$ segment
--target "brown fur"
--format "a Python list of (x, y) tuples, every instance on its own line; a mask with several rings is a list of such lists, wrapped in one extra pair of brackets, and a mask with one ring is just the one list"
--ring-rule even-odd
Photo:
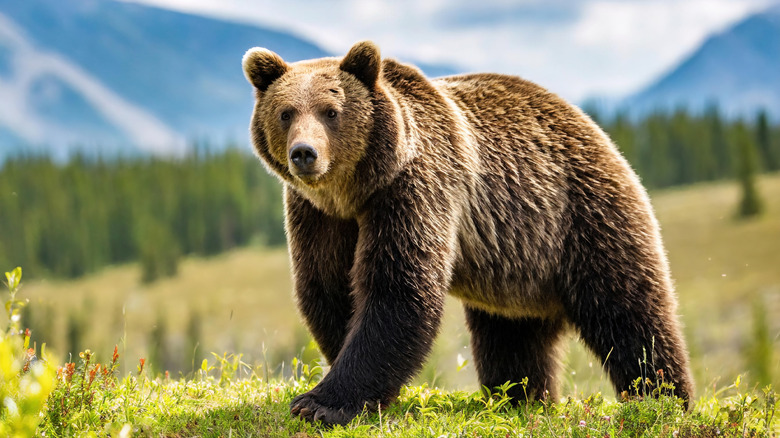
[[(528, 396), (557, 398), (558, 344), (567, 327), (572, 327), (602, 360), (618, 392), (630, 389), (631, 382), (645, 372), (638, 364), (645, 354), (676, 388), (677, 394), (687, 399), (693, 391), (684, 341), (677, 322), (676, 302), (657, 224), (644, 188), (610, 140), (583, 112), (543, 89), (516, 77), (488, 74), (465, 75), (429, 80), (416, 68), (381, 58), (372, 43), (359, 43), (341, 60), (333, 58), (286, 64), (266, 49), (252, 49), (244, 58), (244, 72), (257, 89), (257, 102), (250, 126), (257, 154), (284, 183), (287, 228), (297, 300), (304, 319), (332, 368), (317, 388), (293, 400), (292, 412), (307, 419), (344, 424), (368, 405), (391, 402), (403, 385), (420, 369), (438, 330), (446, 292), (463, 300), (480, 382), (489, 387), (528, 377)], [(297, 176), (288, 156), (291, 146), (305, 141), (319, 154), (313, 174)], [(524, 392), (517, 386), (510, 394), (521, 399)], [(292, 115), (287, 122), (280, 119), (284, 110)], [(327, 116), (329, 108), (338, 112), (334, 119)]]

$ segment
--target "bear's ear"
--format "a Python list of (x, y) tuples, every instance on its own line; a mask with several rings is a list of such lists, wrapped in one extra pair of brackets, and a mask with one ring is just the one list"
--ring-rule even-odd
[(247, 51), (243, 58), (242, 63), (244, 73), (249, 82), (260, 91), (265, 92), (272, 82), (282, 76), (288, 70), (288, 66), (280, 56), (270, 50), (263, 48), (255, 47)]
[(379, 49), (373, 42), (365, 41), (354, 45), (343, 59), (340, 65), (341, 70), (352, 74), (370, 89), (374, 88), (378, 78), (381, 66), (381, 58)]

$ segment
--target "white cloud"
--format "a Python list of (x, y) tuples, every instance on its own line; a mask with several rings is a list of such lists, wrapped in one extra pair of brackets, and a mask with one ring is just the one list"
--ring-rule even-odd
[[(282, 2), (275, 0), (132, 0), (180, 10), (266, 25), (300, 34), (335, 54), (344, 53), (356, 40), (369, 39), (376, 41), (386, 55), (458, 65), (470, 71), (490, 71), (520, 75), (537, 82), (570, 99), (579, 100), (594, 94), (625, 95), (646, 84), (696, 48), (706, 36), (751, 13), (768, 5), (769, 0), (582, 0), (574, 2), (558, 0), (479, 0), (479, 10), (472, 0), (443, 1), (379, 0), (345, 0), (331, 1), (289, 0)], [(444, 18), (453, 16), (466, 17), (477, 12), (488, 20), (477, 20), (467, 26), (455, 27)]]
[(724, 30), (729, 24), (766, 5), (766, 1), (738, 1), (730, 0), (642, 1), (626, 2), (602, 0), (588, 3), (583, 10), (583, 17), (572, 30), (572, 43), (586, 52), (604, 52), (605, 67), (609, 68), (617, 74), (592, 79), (591, 85), (604, 91), (612, 87), (624, 93), (643, 85), (674, 65), (699, 46), (709, 35)]

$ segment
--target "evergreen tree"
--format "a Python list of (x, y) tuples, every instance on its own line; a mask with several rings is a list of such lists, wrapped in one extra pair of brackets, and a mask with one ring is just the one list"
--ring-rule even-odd
[(710, 149), (714, 157), (716, 170), (715, 175), (716, 180), (730, 177), (732, 173), (731, 164), (731, 158), (733, 155), (727, 136), (727, 131), (725, 127), (717, 105), (712, 104), (705, 112), (705, 117), (710, 135), (711, 144)]
[(638, 160), (638, 154), (636, 142), (636, 130), (625, 110), (619, 110), (614, 119), (607, 128), (612, 139), (632, 166), (636, 168)]
[(180, 252), (178, 245), (170, 231), (167, 227), (160, 222), (149, 217), (141, 226), (141, 228), (137, 235), (139, 241), (138, 246), (140, 249), (140, 258), (142, 273), (141, 281), (144, 283), (150, 283), (160, 278), (169, 277), (176, 275), (180, 256)]
[(737, 217), (744, 218), (755, 216), (763, 210), (763, 204), (761, 200), (756, 187), (757, 161), (757, 155), (755, 143), (746, 126), (741, 122), (735, 127), (734, 136), (735, 147), (737, 155), (736, 159), (737, 167), (736, 171), (739, 181), (741, 189), (741, 199), (737, 213)]
[(780, 151), (777, 151), (773, 146), (768, 118), (767, 114), (765, 110), (761, 110), (758, 114), (756, 122), (756, 138), (758, 149), (764, 169), (770, 171), (780, 170)]

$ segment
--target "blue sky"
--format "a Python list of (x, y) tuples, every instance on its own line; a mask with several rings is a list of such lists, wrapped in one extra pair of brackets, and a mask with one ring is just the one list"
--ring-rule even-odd
[(307, 38), (335, 54), (344, 53), (356, 40), (371, 39), (378, 43), (384, 55), (456, 65), (467, 71), (488, 71), (520, 75), (575, 101), (594, 96), (621, 97), (638, 90), (672, 67), (697, 47), (710, 34), (721, 31), (748, 15), (776, 4), (776, 0), (416, 0), (131, 0), (136, 2), (245, 22), (255, 23), (291, 31)]

